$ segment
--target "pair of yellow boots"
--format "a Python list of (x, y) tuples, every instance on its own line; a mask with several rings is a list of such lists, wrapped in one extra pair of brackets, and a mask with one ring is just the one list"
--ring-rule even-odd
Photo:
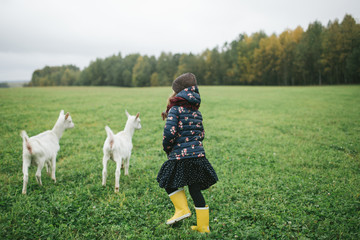
[[(169, 196), (175, 208), (175, 213), (173, 217), (167, 220), (166, 224), (170, 225), (174, 223), (189, 217), (191, 216), (191, 213), (187, 203), (187, 199), (186, 198), (184, 189), (180, 189), (170, 194)], [(201, 208), (199, 208), (195, 207), (197, 219), (197, 226), (191, 226), (191, 229), (203, 233), (208, 233), (210, 232), (209, 225), (209, 209), (207, 205), (205, 207)]]

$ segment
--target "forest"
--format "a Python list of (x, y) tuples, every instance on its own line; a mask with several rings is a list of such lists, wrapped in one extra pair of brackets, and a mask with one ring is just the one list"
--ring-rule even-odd
[(143, 55), (136, 53), (123, 57), (120, 52), (104, 59), (98, 58), (82, 70), (78, 67), (73, 65), (55, 66), (47, 66), (42, 69), (34, 71), (31, 80), (27, 86), (120, 86), (127, 87), (166, 86), (170, 85), (175, 77), (186, 72), (193, 72), (197, 77), (199, 85), (277, 85), (281, 86), (306, 85), (360, 84), (360, 24), (350, 15), (345, 15), (341, 22), (337, 19), (324, 26), (318, 21), (309, 24), (306, 30), (299, 26), (293, 30), (287, 29), (279, 35), (273, 34), (269, 36), (261, 31), (248, 35), (244, 32), (231, 42), (225, 42), (221, 47), (217, 46), (212, 49), (207, 49), (200, 53), (180, 53), (162, 52), (158, 57)]

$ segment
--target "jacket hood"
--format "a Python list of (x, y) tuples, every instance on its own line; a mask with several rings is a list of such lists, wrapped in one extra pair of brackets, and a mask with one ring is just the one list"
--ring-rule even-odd
[(179, 92), (179, 93), (175, 96), (180, 97), (188, 101), (191, 105), (195, 105), (200, 106), (201, 100), (199, 91), (197, 85), (186, 88)]

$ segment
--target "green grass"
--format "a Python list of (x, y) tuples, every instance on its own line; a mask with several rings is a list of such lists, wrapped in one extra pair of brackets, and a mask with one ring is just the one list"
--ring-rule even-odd
[[(310, 87), (200, 87), (202, 102), (201, 110), (203, 115), (206, 134), (204, 144), (207, 156), (218, 174), (219, 182), (203, 193), (210, 208), (210, 235), (202, 235), (191, 231), (189, 227), (197, 222), (192, 202), (186, 189), (190, 207), (194, 215), (190, 218), (171, 227), (165, 224), (166, 219), (173, 215), (173, 207), (164, 190), (158, 187), (156, 180), (157, 173), (166, 157), (162, 150), (162, 131), (164, 123), (159, 115), (164, 109), (171, 88), (34, 88), (0, 89), (0, 239), (241, 239), (360, 239), (360, 86)], [(22, 196), (22, 141), (19, 133), (24, 128), (30, 137), (52, 127), (61, 109), (69, 111), (76, 127), (65, 132), (60, 142), (61, 148), (57, 157), (56, 185), (42, 170), (43, 187), (37, 184), (34, 176), (36, 169), (32, 167), (29, 174), (28, 195)], [(142, 130), (135, 132), (133, 140), (134, 147), (130, 167), (130, 176), (121, 175), (119, 194), (114, 193), (115, 164), (109, 161), (109, 175), (106, 188), (101, 186), (102, 159), (102, 146), (106, 136), (104, 126), (108, 125), (115, 131), (123, 130), (126, 119), (125, 108), (131, 113), (141, 112)]]

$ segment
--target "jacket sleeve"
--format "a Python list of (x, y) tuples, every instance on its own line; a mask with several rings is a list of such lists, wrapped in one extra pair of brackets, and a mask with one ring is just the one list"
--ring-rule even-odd
[(166, 121), (163, 134), (163, 150), (168, 154), (172, 151), (175, 141), (177, 137), (178, 129), (178, 117), (177, 113), (178, 113), (177, 107), (172, 107), (169, 112)]

